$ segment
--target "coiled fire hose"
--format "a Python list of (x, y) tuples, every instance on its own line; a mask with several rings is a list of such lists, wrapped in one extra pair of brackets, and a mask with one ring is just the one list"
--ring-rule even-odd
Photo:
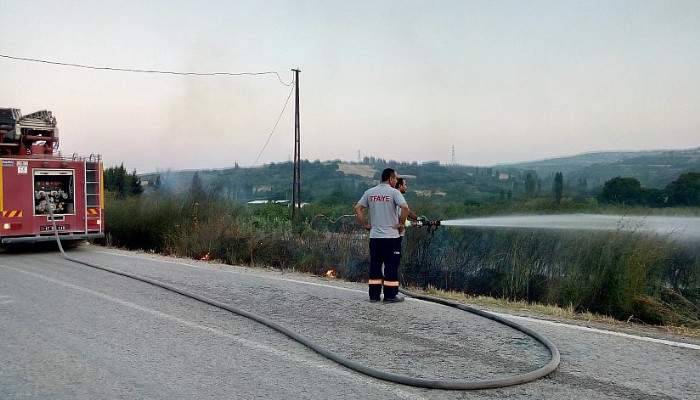
[(159, 281), (102, 266), (71, 257), (65, 253), (61, 242), (53, 215), (53, 207), (49, 206), (48, 210), (52, 221), (55, 238), (62, 257), (72, 262), (136, 280), (156, 286), (253, 320), (271, 328), (308, 347), (324, 357), (355, 371), (375, 378), (400, 384), (433, 389), (458, 390), (473, 390), (505, 387), (529, 382), (545, 376), (552, 372), (558, 367), (560, 360), (560, 353), (554, 344), (545, 337), (528, 328), (496, 315), (461, 304), (425, 295), (417, 294), (403, 289), (399, 290), (408, 296), (423, 300), (437, 303), (467, 311), (503, 324), (528, 335), (544, 345), (550, 352), (551, 357), (548, 363), (537, 369), (527, 373), (509, 376), (502, 378), (469, 381), (463, 380), (445, 380), (418, 378), (384, 371), (363, 365), (324, 348), (307, 337), (303, 336), (284, 326), (264, 317), (179, 288)]

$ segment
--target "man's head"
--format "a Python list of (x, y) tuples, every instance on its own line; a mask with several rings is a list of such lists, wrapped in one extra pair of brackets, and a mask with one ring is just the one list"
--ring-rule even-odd
[(397, 182), (395, 186), (395, 188), (399, 190), (402, 194), (405, 194), (407, 190), (407, 183), (405, 179), (403, 178), (397, 178)]
[(382, 183), (386, 183), (393, 187), (396, 185), (396, 181), (397, 179), (395, 170), (391, 168), (387, 168), (382, 171), (381, 179)]

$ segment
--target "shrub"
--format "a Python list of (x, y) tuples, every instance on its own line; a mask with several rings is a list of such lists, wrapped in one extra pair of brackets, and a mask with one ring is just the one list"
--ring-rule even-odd
[[(406, 236), (401, 269), (403, 284), (429, 287), (572, 307), (581, 311), (594, 311), (625, 319), (632, 317), (650, 323), (677, 323), (700, 327), (700, 249), (637, 231), (622, 230), (606, 232), (443, 227), (433, 232), (423, 229), (409, 229)], [(310, 210), (303, 210), (308, 223), (301, 229), (292, 229), (287, 207), (273, 204), (250, 208), (231, 202), (207, 200), (199, 202), (190, 197), (162, 197), (155, 195), (112, 200), (108, 202), (107, 227), (111, 243), (129, 248), (150, 250), (195, 258), (212, 258), (231, 264), (241, 264), (293, 269), (321, 275), (332, 268), (341, 277), (352, 280), (366, 280), (369, 263), (367, 234), (342, 221), (326, 222), (317, 227)]]

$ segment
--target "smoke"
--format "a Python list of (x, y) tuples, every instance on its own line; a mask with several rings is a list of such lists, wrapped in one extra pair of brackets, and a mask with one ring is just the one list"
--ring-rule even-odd
[[(218, 77), (181, 77), (175, 83), (177, 89), (164, 110), (164, 129), (158, 133), (161, 142), (167, 144), (167, 151), (177, 154), (177, 161), (168, 165), (177, 168), (211, 168), (233, 166), (236, 161), (242, 165), (251, 164), (266, 139), (280, 111), (289, 88), (280, 84), (275, 75), (260, 75), (262, 76)], [(196, 47), (190, 55), (183, 70), (192, 71), (238, 72), (269, 69), (232, 62), (235, 58), (223, 49), (208, 45)], [(273, 137), (270, 147), (275, 145)], [(226, 62), (216, 62), (225, 58)]]

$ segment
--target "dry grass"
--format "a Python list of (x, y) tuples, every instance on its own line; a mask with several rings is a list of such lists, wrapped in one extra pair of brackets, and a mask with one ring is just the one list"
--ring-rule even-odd
[[(700, 254), (638, 233), (616, 232), (590, 234), (577, 233), (443, 229), (435, 231), (415, 231), (407, 234), (402, 266), (403, 279), (410, 285), (453, 290), (443, 296), (457, 296), (456, 300), (492, 307), (569, 320), (612, 324), (612, 317), (619, 318), (621, 324), (640, 322), (670, 326), (686, 326), (694, 329), (672, 328), (683, 334), (696, 334), (700, 324), (698, 280), (700, 276)], [(229, 264), (273, 267), (322, 274), (331, 266), (339, 278), (357, 281), (365, 280), (369, 259), (365, 236), (351, 232), (329, 232), (308, 226), (301, 230), (291, 228), (287, 208), (275, 205), (248, 209), (231, 202), (217, 201), (196, 202), (187, 197), (154, 196), (113, 201), (109, 203), (107, 225), (113, 245), (201, 259), (217, 259)], [(482, 296), (466, 297), (463, 292)]]
[(526, 316), (532, 316), (544, 319), (573, 323), (581, 326), (581, 321), (587, 325), (594, 324), (610, 330), (642, 332), (648, 334), (671, 334), (689, 338), (700, 339), (700, 329), (681, 326), (660, 326), (643, 324), (632, 319), (626, 322), (618, 320), (612, 317), (600, 314), (588, 312), (577, 312), (573, 306), (563, 307), (552, 305), (484, 296), (474, 296), (462, 292), (442, 290), (432, 287), (423, 290), (418, 288), (409, 288), (415, 292), (425, 294), (483, 308), (494, 311)]

